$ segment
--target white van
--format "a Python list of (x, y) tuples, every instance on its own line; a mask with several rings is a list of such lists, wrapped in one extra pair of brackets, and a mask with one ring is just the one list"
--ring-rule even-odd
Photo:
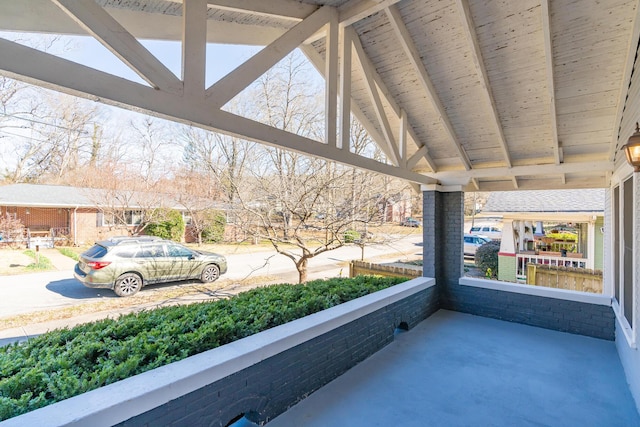
[(494, 240), (501, 240), (502, 234), (502, 229), (500, 225), (496, 224), (490, 225), (487, 224), (483, 225), (476, 225), (470, 228), (469, 234), (474, 235), (480, 235), (488, 237)]

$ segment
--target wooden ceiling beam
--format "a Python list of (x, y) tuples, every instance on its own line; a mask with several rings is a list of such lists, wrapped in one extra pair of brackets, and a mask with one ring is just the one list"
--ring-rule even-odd
[(554, 75), (553, 50), (551, 35), (550, 21), (549, 0), (541, 0), (541, 8), (542, 30), (544, 37), (545, 63), (546, 67), (547, 85), (551, 138), (551, 142), (553, 150), (554, 160), (558, 166), (562, 162), (562, 156), (560, 150), (560, 144), (558, 138), (557, 122)]
[(469, 171), (453, 170), (434, 173), (425, 172), (425, 174), (439, 180), (447, 181), (457, 177), (463, 178), (467, 180), (474, 178), (509, 177), (538, 176), (543, 176), (577, 173), (582, 173), (590, 171), (596, 171), (601, 172), (614, 170), (614, 166), (613, 162), (605, 161), (592, 161), (588, 162), (581, 162), (563, 163), (559, 165), (553, 164), (544, 164), (521, 166), (489, 168), (475, 168)]
[(254, 15), (269, 16), (294, 20), (303, 20), (316, 10), (317, 6), (312, 5), (290, 0), (271, 0), (267, 1), (261, 0), (207, 0), (208, 7), (217, 9), (249, 13)]
[(220, 108), (232, 99), (259, 77), (298, 47), (310, 36), (326, 25), (330, 20), (333, 8), (324, 6), (286, 32), (272, 43), (268, 45), (234, 70), (207, 89), (206, 95), (212, 108)]
[(80, 26), (135, 72), (152, 87), (169, 92), (180, 93), (182, 89), (182, 82), (160, 61), (152, 54), (131, 34), (107, 12), (93, 1), (61, 0), (52, 0), (56, 5)]
[[(366, 86), (371, 103), (382, 131), (387, 148), (385, 152), (394, 165), (400, 165), (400, 157), (398, 152), (398, 148), (385, 111), (382, 102), (375, 77), (376, 73), (363, 48), (357, 35), (353, 32), (350, 36), (353, 42), (355, 55), (358, 63), (365, 78)], [(354, 31), (350, 28), (347, 28), (346, 31)]]
[(204, 99), (205, 95), (206, 47), (206, 34), (207, 30), (206, 25), (206, 0), (191, 0), (183, 5), (183, 28), (182, 51), (182, 76), (184, 84), (184, 92), (186, 97), (194, 98), (196, 97)]
[(452, 125), (430, 79), (416, 48), (396, 6), (391, 6), (385, 10), (387, 17), (404, 52), (418, 78), (420, 84), (423, 88), (441, 122), (448, 137), (457, 150), (460, 160), (467, 171), (471, 169), (471, 163), (467, 154), (458, 140)]
[[(351, 112), (364, 128), (372, 139), (382, 148), (382, 142), (384, 138), (372, 123), (368, 119), (367, 117), (357, 104), (350, 102), (351, 98), (349, 96), (349, 103)], [(325, 59), (311, 46), (303, 44), (300, 48), (316, 69), (322, 76), (326, 72)], [(341, 129), (344, 129), (347, 141), (347, 145), (342, 147), (347, 149), (350, 136), (350, 129), (348, 126), (345, 130), (346, 123), (341, 124)], [(342, 117), (350, 111), (342, 106), (340, 114), (342, 120), (347, 122), (351, 121), (346, 117)], [(346, 78), (347, 74), (343, 74), (340, 78), (342, 80), (344, 75)], [(345, 90), (340, 93), (347, 93)], [(350, 87), (350, 78), (348, 83)]]
[(401, 0), (350, 0), (338, 8), (340, 25), (347, 26), (376, 13), (399, 2)]
[(498, 141), (507, 167), (512, 167), (512, 160), (500, 120), (497, 108), (482, 55), (469, 6), (468, 0), (457, 0), (458, 10), (461, 16), (463, 23), (464, 32), (471, 50), (473, 62), (481, 83), (486, 104), (490, 113), (491, 124), (492, 124), (498, 137)]

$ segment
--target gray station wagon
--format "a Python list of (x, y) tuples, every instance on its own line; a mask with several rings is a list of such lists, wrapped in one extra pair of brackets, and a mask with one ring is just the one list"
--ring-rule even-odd
[(108, 240), (98, 242), (88, 250), (82, 253), (74, 271), (74, 276), (87, 287), (112, 289), (118, 296), (132, 296), (144, 286), (149, 284), (194, 279), (198, 279), (206, 283), (214, 281), (227, 271), (227, 263), (225, 257), (218, 254), (193, 250), (173, 241), (147, 236), (138, 237), (115, 237)]

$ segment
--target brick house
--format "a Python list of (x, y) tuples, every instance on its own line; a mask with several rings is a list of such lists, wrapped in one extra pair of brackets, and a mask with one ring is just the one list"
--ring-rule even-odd
[[(154, 200), (141, 193), (127, 192), (127, 197), (120, 197), (107, 190), (55, 185), (25, 184), (0, 185), (0, 214), (3, 218), (9, 216), (20, 221), (24, 226), (24, 243), (29, 247), (39, 244), (43, 246), (51, 246), (58, 243), (63, 244), (84, 245), (116, 235), (125, 235), (133, 231), (140, 222), (142, 209), (153, 207), (169, 207), (180, 210), (184, 210), (168, 202), (166, 198)], [(111, 219), (109, 213), (117, 209), (127, 221), (127, 227)]]
[[(510, 282), (526, 281), (526, 263), (548, 264), (558, 266), (584, 268), (594, 270), (602, 270), (604, 266), (604, 237), (605, 189), (582, 189), (580, 190), (535, 190), (491, 193), (480, 216), (497, 217), (502, 218), (502, 236), (499, 257), (498, 279)], [(553, 227), (543, 227), (543, 224), (564, 224), (571, 224), (576, 237), (575, 242), (544, 241), (545, 232), (553, 231)]]

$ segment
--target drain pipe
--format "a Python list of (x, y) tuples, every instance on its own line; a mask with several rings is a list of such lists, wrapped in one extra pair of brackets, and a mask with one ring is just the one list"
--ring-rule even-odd
[(79, 207), (77, 205), (74, 209), (73, 214), (73, 240), (74, 246), (77, 246), (77, 211)]

